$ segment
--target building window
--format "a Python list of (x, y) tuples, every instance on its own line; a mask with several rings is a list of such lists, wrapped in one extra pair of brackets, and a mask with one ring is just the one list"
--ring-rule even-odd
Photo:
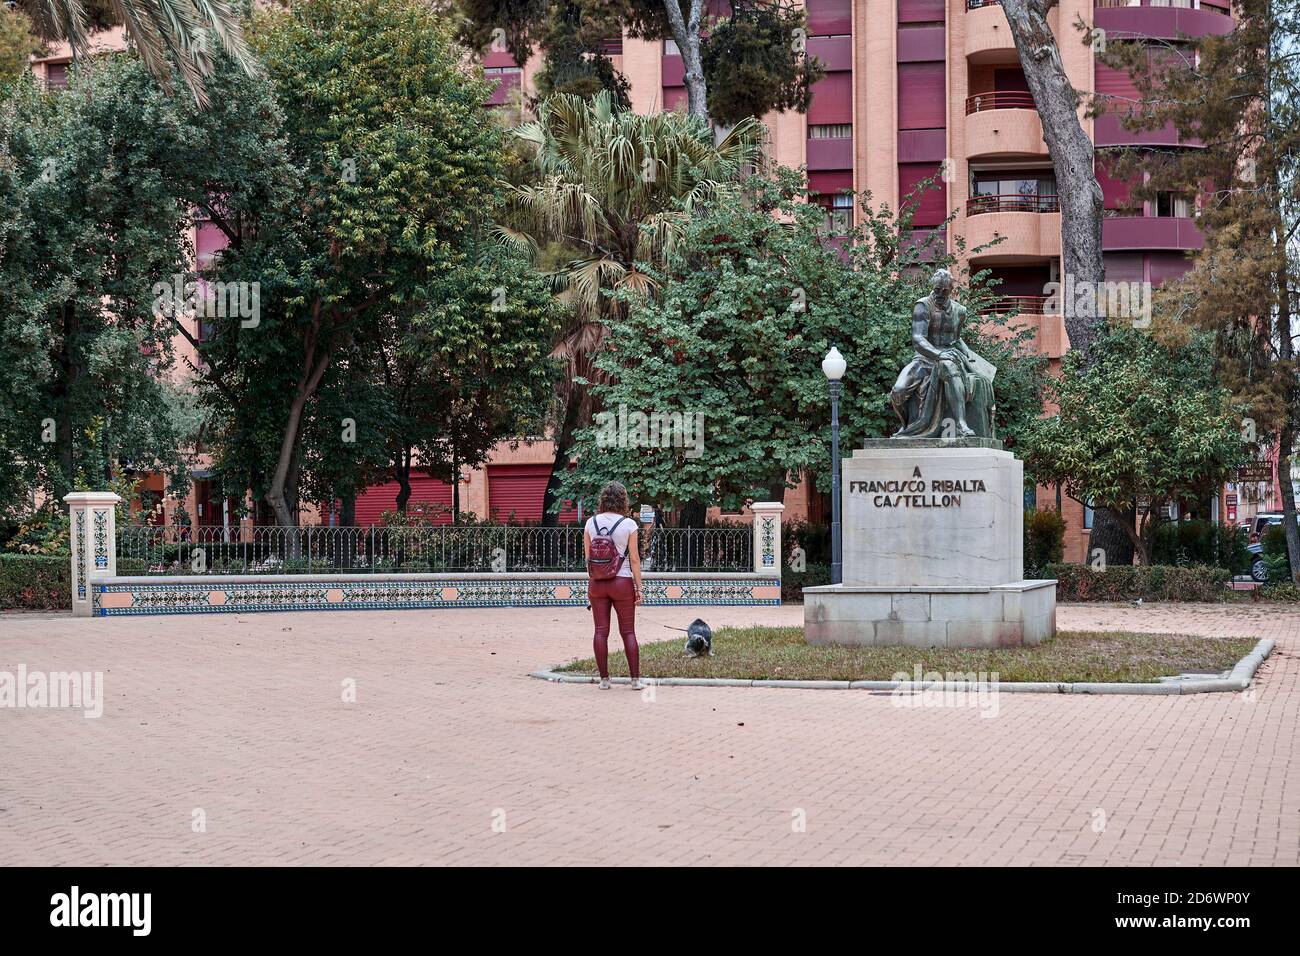
[(820, 231), (822, 237), (843, 237), (849, 235), (852, 229), (853, 196), (844, 194), (827, 195), (814, 193), (813, 200), (824, 207), (826, 211), (826, 217)]
[(67, 73), (68, 67), (68, 63), (46, 63), (45, 85), (48, 90), (59, 89), (66, 89), (68, 80)]
[(1083, 527), (1086, 530), (1090, 530), (1093, 528), (1094, 514), (1094, 510), (1091, 499), (1084, 502)]
[(1192, 218), (1192, 202), (1189, 197), (1170, 192), (1162, 192), (1157, 194), (1154, 206), (1155, 217), (1166, 218)]
[(675, 39), (668, 38), (663, 41), (663, 55), (668, 56), (677, 56), (681, 54)]
[(518, 66), (504, 66), (500, 67), (489, 67), (484, 69), (485, 76), (510, 75), (520, 74), (522, 69)]
[(808, 126), (808, 139), (831, 139), (852, 138), (852, 124), (814, 124)]

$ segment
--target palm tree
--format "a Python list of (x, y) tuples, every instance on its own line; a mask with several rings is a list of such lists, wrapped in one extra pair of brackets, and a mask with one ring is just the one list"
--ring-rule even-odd
[(559, 298), (570, 307), (571, 320), (555, 340), (552, 356), (567, 362), (569, 373), (557, 396), (563, 411), (557, 432), (556, 462), (547, 491), (547, 520), (551, 520), (555, 493), (574, 430), (589, 421), (592, 411), (589, 390), (574, 379), (594, 380), (591, 357), (600, 348), (607, 322), (618, 320), (623, 305), (612, 295), (623, 289), (651, 295), (655, 283), (640, 265), (663, 266), (695, 210), (705, 204), (737, 200), (741, 178), (757, 159), (761, 127), (753, 118), (738, 123), (718, 144), (705, 122), (678, 112), (643, 115), (616, 107), (607, 90), (589, 99), (570, 94), (557, 94), (542, 102), (536, 119), (515, 129), (513, 133), (535, 165), (539, 182), (508, 187), (507, 221), (496, 229), (502, 242), (527, 250), (545, 269)]
[[(143, 63), (165, 88), (170, 89), (173, 68), (178, 68), (186, 85), (200, 105), (207, 105), (203, 79), (211, 74), (213, 63), (209, 35), (244, 69), (251, 73), (255, 67), (255, 61), (244, 40), (237, 8), (228, 0), (108, 0), (112, 12), (123, 24)], [(90, 11), (85, 0), (18, 0), (18, 7), (28, 15), (38, 36), (47, 41), (67, 40), (75, 56), (87, 54), (90, 44)]]

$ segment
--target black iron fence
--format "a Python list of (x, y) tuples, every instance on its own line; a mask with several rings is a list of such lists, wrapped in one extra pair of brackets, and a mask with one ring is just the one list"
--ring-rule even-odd
[[(576, 572), (585, 570), (582, 527), (466, 526), (447, 525), (404, 527), (289, 527), (134, 526), (117, 528), (117, 570), (119, 575), (258, 574), (516, 572)], [(694, 529), (663, 528), (641, 529), (640, 546), (643, 570), (673, 572), (740, 572), (753, 570), (751, 525)]]

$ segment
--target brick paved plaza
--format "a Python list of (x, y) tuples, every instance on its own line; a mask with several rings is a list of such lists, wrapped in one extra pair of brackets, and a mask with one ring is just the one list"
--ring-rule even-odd
[[(1178, 697), (1003, 695), (994, 720), (971, 708), (902, 708), (866, 691), (659, 687), (652, 702), (629, 690), (551, 684), (526, 677), (530, 670), (589, 653), (589, 615), (578, 609), (210, 615), (79, 621), (63, 615), (0, 615), (0, 669), (106, 671), (104, 716), (54, 709), (1, 709), (0, 864), (721, 864), (1297, 864), (1300, 860), (1300, 609), (1271, 606), (1062, 606), (1060, 626), (1270, 637), (1279, 643), (1249, 692)], [(799, 623), (801, 607), (701, 609), (711, 624)], [(661, 624), (685, 625), (694, 609), (649, 607), (640, 614), (642, 640), (672, 636)], [(341, 700), (347, 679), (355, 680), (356, 703)], [(207, 832), (192, 832), (199, 809)]]

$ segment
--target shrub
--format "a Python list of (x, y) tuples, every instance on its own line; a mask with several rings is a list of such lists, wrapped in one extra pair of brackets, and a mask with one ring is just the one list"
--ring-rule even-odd
[(809, 563), (804, 572), (791, 572), (788, 567), (783, 570), (781, 585), (782, 589), (782, 601), (790, 603), (803, 603), (802, 588), (825, 585), (830, 584), (830, 564), (817, 564)]
[(782, 531), (782, 566), (788, 573), (790, 557), (794, 547), (798, 545), (804, 549), (806, 564), (810, 569), (813, 564), (829, 564), (831, 560), (831, 543), (830, 526), (813, 524), (803, 520), (783, 522)]
[(1100, 571), (1078, 564), (1055, 564), (1045, 568), (1045, 575), (1058, 581), (1057, 600), (1078, 602), (1136, 600), (1215, 602), (1225, 600), (1232, 574), (1224, 568), (1202, 566), (1179, 567), (1162, 565), (1142, 566), (1112, 566)]
[(1064, 535), (1066, 524), (1061, 515), (1054, 510), (1042, 510), (1028, 509), (1025, 514), (1024, 527), (1024, 574), (1027, 579), (1041, 578), (1045, 567), (1062, 562), (1064, 551)]
[(1265, 567), (1268, 584), (1292, 584), (1292, 573), (1286, 545), (1285, 532), (1281, 525), (1272, 525), (1266, 529), (1261, 539), (1262, 549), (1262, 557)]
[(0, 609), (20, 608), (30, 610), (71, 609), (71, 568), (69, 558), (61, 556), (0, 554)]
[(1300, 602), (1300, 586), (1290, 582), (1267, 583), (1252, 593), (1257, 598), (1262, 600)]
[(1172, 522), (1164, 522), (1155, 530), (1152, 548), (1152, 564), (1184, 566), (1205, 565), (1222, 567), (1234, 573), (1247, 573), (1251, 562), (1245, 533), (1242, 529), (1227, 525), (1221, 525), (1205, 520), (1194, 519)]

